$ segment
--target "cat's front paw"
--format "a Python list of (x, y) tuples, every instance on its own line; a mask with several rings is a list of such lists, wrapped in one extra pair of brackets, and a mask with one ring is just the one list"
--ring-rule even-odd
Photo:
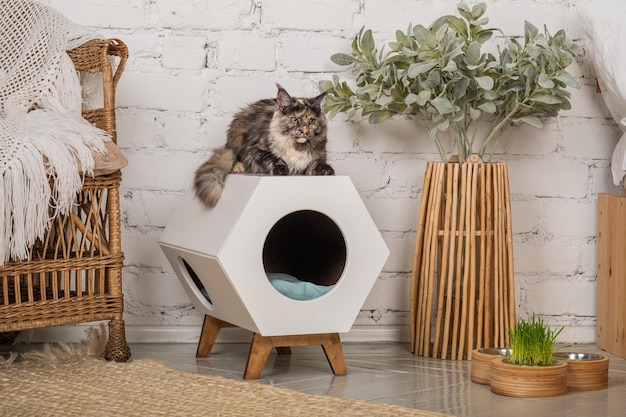
[(243, 163), (241, 162), (236, 162), (233, 166), (231, 172), (234, 173), (240, 174), (245, 173), (245, 167)]
[(335, 173), (334, 169), (328, 164), (324, 163), (323, 163), (316, 165), (312, 173), (314, 175), (334, 175)]
[(286, 165), (279, 164), (275, 164), (271, 171), (271, 175), (284, 176), (288, 175), (289, 171)]

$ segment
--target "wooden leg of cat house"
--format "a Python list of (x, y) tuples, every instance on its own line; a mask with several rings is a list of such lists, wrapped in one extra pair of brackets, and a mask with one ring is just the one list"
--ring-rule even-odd
[[(343, 375), (347, 374), (347, 369), (340, 339), (338, 333), (329, 333), (327, 334), (299, 335), (281, 336), (269, 336), (265, 337), (258, 334), (254, 334), (246, 367), (244, 374), (244, 379), (249, 380), (254, 379), (258, 379), (273, 347), (281, 353), (288, 353), (291, 346), (321, 345), (332, 370), (335, 375)], [(285, 352), (285, 348), (289, 350)]]
[[(251, 345), (248, 360), (243, 378), (247, 380), (259, 378), (272, 349), (275, 348), (279, 354), (291, 354), (291, 346), (321, 345), (332, 370), (335, 375), (343, 375), (348, 374), (340, 338), (338, 333), (280, 336), (262, 336), (255, 333)], [(235, 325), (213, 317), (205, 315), (196, 354), (197, 358), (208, 357), (216, 341), (219, 331), (226, 327), (236, 327)]]
[[(237, 326), (219, 319), (206, 315), (205, 315), (200, 337), (199, 340), (196, 355), (197, 358), (203, 358), (208, 357), (216, 341), (219, 332), (221, 328), (230, 327), (237, 327)], [(288, 346), (276, 347), (277, 352), (280, 354), (290, 354), (292, 349)]]
[(218, 334), (221, 328), (228, 327), (237, 327), (229, 323), (207, 315), (205, 315), (197, 350), (196, 355), (197, 358), (201, 358), (208, 357), (215, 343)]

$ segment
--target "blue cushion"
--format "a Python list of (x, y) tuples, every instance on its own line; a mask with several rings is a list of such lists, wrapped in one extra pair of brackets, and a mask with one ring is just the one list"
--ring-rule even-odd
[(317, 298), (325, 294), (335, 286), (324, 286), (315, 284), (310, 282), (302, 281), (288, 274), (282, 273), (268, 273), (267, 276), (274, 288), (282, 294), (290, 298), (298, 300), (309, 300)]

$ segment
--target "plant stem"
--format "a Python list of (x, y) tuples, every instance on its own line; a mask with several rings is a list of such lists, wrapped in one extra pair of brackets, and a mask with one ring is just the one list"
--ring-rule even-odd
[[(483, 143), (481, 148), (480, 155), (483, 155), (487, 147), (491, 141), (495, 138), (497, 133), (505, 127), (516, 113), (520, 106), (520, 102), (516, 102), (512, 110), (492, 129), (487, 137)], [(495, 151), (495, 147), (490, 155), (489, 160)]]
[(437, 134), (432, 135), (431, 132), (433, 131), (432, 128), (428, 122), (425, 118), (424, 118), (420, 120), (421, 122), (428, 131), (431, 138), (435, 144), (442, 161), (447, 162), (446, 152), (445, 152)]

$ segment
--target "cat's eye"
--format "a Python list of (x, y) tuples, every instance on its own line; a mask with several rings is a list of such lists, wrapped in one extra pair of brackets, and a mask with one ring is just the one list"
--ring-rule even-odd
[(312, 125), (316, 124), (316, 120), (315, 118), (311, 118), (310, 120), (309, 118), (309, 124)]
[(295, 124), (298, 121), (297, 118), (293, 117), (291, 118), (291, 122)]

